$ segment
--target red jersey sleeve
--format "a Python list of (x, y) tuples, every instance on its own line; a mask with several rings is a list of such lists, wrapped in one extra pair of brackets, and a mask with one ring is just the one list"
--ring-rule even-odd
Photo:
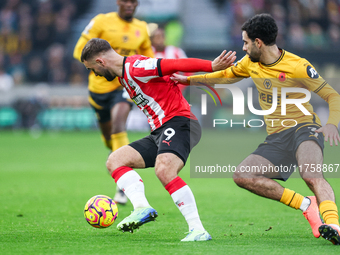
[[(131, 66), (132, 64), (131, 74), (137, 79), (145, 83), (151, 79), (168, 75), (172, 74), (179, 71), (184, 72), (197, 72), (201, 71), (206, 72), (212, 72), (212, 61), (191, 58), (183, 59), (164, 59), (148, 58), (143, 56), (135, 56), (124, 58), (124, 69), (126, 65)], [(125, 71), (123, 69), (123, 74)]]
[(182, 72), (212, 72), (212, 62), (207, 60), (198, 59), (192, 58), (188, 58), (184, 59), (158, 59), (157, 65), (160, 76), (170, 75), (179, 71)]

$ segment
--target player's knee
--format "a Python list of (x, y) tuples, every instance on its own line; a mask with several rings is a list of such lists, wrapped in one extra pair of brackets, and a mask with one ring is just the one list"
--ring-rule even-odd
[(155, 166), (155, 173), (159, 180), (163, 181), (161, 182), (165, 181), (166, 173), (166, 166), (163, 164), (158, 164), (156, 168)]
[(119, 167), (123, 166), (122, 162), (120, 162), (120, 160), (113, 154), (115, 153), (111, 153), (108, 158), (106, 162), (106, 166), (111, 176), (113, 172), (113, 171)]
[(158, 178), (162, 183), (164, 186), (176, 177), (179, 171), (183, 166), (183, 163), (180, 158), (179, 158), (175, 155), (171, 153), (162, 153), (157, 156), (156, 160), (155, 169), (155, 173)]
[(303, 179), (307, 185), (308, 187), (312, 187), (316, 186), (317, 182), (321, 179), (319, 178), (313, 178), (307, 177), (303, 177)]
[(173, 169), (169, 168), (167, 165), (163, 164), (158, 164), (156, 168), (155, 166), (155, 173), (157, 177), (161, 182), (164, 186), (166, 185), (177, 176), (177, 172)]
[(233, 179), (236, 185), (238, 185), (240, 187), (244, 187), (246, 182), (248, 181), (246, 180), (250, 180), (244, 175), (245, 174), (239, 171), (235, 171), (233, 175)]
[(109, 156), (106, 162), (106, 166), (110, 174), (114, 173), (112, 172), (117, 168), (115, 168), (111, 158), (109, 157), (111, 156)]
[(240, 175), (239, 173), (234, 173), (233, 175), (233, 179), (235, 183), (236, 184), (241, 187), (244, 186), (242, 185), (244, 181), (243, 180), (243, 179)]

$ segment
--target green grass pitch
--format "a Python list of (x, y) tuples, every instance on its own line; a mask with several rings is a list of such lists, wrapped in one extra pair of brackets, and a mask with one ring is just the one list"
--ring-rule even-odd
[[(230, 178), (191, 178), (188, 164), (179, 175), (190, 185), (195, 196), (202, 222), (214, 239), (208, 242), (180, 243), (188, 229), (185, 221), (169, 195), (155, 176), (153, 169), (138, 170), (144, 181), (147, 196), (151, 205), (158, 211), (159, 215), (156, 222), (152, 222), (143, 226), (133, 234), (119, 232), (116, 228), (117, 223), (129, 214), (132, 209), (131, 203), (120, 207), (118, 218), (114, 225), (106, 229), (95, 229), (86, 222), (83, 215), (83, 209), (86, 202), (92, 196), (100, 194), (114, 196), (115, 183), (106, 171), (105, 163), (108, 153), (100, 140), (99, 132), (51, 132), (33, 135), (27, 132), (0, 131), (0, 254), (340, 254), (340, 248), (321, 238), (315, 239), (307, 222), (300, 211), (292, 209), (279, 203), (259, 197), (237, 187)], [(226, 158), (243, 158), (265, 138), (265, 133), (235, 132), (229, 136)], [(304, 195), (312, 194), (301, 179), (293, 178), (282, 184)], [(339, 163), (339, 147), (331, 148), (327, 143), (325, 153), (327, 162)], [(329, 179), (338, 199), (340, 198), (340, 179)], [(129, 133), (130, 141), (143, 137), (146, 134)]]

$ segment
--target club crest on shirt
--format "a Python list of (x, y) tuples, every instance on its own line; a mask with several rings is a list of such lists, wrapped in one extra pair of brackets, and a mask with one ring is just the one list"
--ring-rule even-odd
[(126, 35), (122, 37), (123, 42), (125, 43), (129, 40), (128, 35), (127, 37)]
[(317, 72), (312, 66), (308, 65), (306, 70), (309, 77), (313, 79), (315, 79), (319, 78), (319, 74)]
[(270, 89), (272, 85), (271, 81), (269, 79), (265, 79), (263, 83), (265, 88), (268, 89)]

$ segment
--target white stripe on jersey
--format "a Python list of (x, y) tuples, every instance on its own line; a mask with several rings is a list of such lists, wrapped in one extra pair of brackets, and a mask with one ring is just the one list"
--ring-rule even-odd
[[(160, 125), (163, 125), (162, 120), (165, 116), (164, 111), (158, 103), (151, 97), (145, 94), (140, 87), (137, 82), (134, 81), (129, 73), (130, 63), (126, 63), (125, 68), (126, 66), (125, 71), (128, 78), (133, 84), (129, 84), (130, 86), (134, 86), (135, 88), (135, 92), (138, 96), (138, 94), (142, 94), (144, 98), (148, 100), (148, 101), (147, 105), (153, 110), (155, 114), (158, 118)], [(156, 128), (154, 121), (151, 114), (145, 109), (145, 106), (137, 106), (145, 113), (148, 118), (148, 120), (152, 130), (155, 130)]]
[(148, 70), (152, 70), (157, 68), (157, 59), (153, 58), (148, 58), (150, 59), (144, 60), (145, 62), (145, 68), (143, 69)]
[(128, 92), (132, 93), (130, 87), (129, 87), (124, 79), (120, 79), (121, 82), (125, 84), (123, 86)]
[(138, 77), (135, 76), (135, 78), (144, 83), (148, 83), (147, 82), (154, 78), (158, 78), (159, 77), (157, 74), (156, 76), (152, 76)]
[(146, 70), (152, 70), (157, 68), (157, 63), (158, 59), (154, 58), (148, 58), (150, 59), (140, 60), (136, 60), (133, 65), (133, 67), (138, 68), (144, 68)]

